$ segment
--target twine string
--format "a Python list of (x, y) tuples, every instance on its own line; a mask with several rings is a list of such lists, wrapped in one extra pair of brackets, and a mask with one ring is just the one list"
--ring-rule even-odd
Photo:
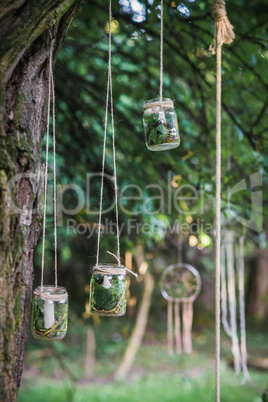
[(220, 279), (221, 271), (220, 267), (221, 257), (220, 247), (221, 231), (220, 215), (221, 209), (221, 49), (223, 44), (232, 42), (234, 38), (233, 28), (228, 19), (225, 8), (225, 0), (214, 0), (213, 9), (213, 15), (215, 20), (214, 39), (210, 47), (211, 51), (214, 55), (216, 50), (217, 57), (217, 75), (216, 98), (216, 226), (215, 259), (216, 270), (215, 275), (215, 384), (216, 388), (215, 397), (216, 402), (220, 402), (220, 313)]
[(107, 136), (108, 118), (109, 102), (109, 94), (110, 96), (111, 117), (112, 131), (112, 137), (113, 159), (114, 178), (115, 198), (116, 219), (117, 239), (117, 261), (120, 266), (120, 233), (119, 228), (118, 205), (118, 196), (117, 173), (116, 166), (115, 143), (114, 116), (113, 111), (113, 103), (112, 80), (112, 66), (111, 43), (111, 32), (112, 10), (112, 0), (109, 0), (109, 44), (108, 67), (107, 92), (106, 95), (105, 121), (104, 132), (103, 146), (102, 167), (101, 181), (100, 198), (100, 202), (99, 219), (98, 228), (97, 247), (96, 266), (100, 265), (99, 264), (100, 247), (101, 229), (102, 211), (103, 201), (104, 175), (105, 165), (106, 142)]
[(44, 262), (45, 248), (46, 226), (47, 199), (47, 192), (48, 170), (49, 137), (50, 115), (50, 111), (51, 97), (52, 99), (52, 111), (53, 133), (53, 198), (54, 220), (54, 255), (55, 277), (55, 288), (58, 288), (57, 269), (57, 204), (57, 200), (56, 177), (56, 140), (55, 117), (55, 88), (54, 83), (52, 62), (53, 54), (53, 46), (54, 42), (52, 39), (50, 49), (49, 58), (48, 97), (47, 120), (47, 128), (46, 151), (45, 174), (44, 197), (43, 227), (42, 255), (41, 264), (41, 294), (43, 294), (44, 282)]
[(159, 89), (160, 97), (160, 103), (162, 103), (163, 95), (163, 0), (161, 0), (161, 16), (160, 35), (160, 91)]
[(55, 287), (57, 288), (58, 284), (57, 273), (58, 264), (57, 263), (58, 258), (57, 257), (57, 198), (56, 175), (56, 140), (55, 117), (55, 89), (53, 73), (52, 63), (50, 64), (51, 70), (50, 72), (51, 76), (51, 82), (52, 104), (52, 110), (53, 132), (53, 194), (54, 222), (54, 255), (55, 277)]
[(49, 56), (49, 66), (48, 89), (48, 97), (47, 120), (47, 127), (46, 150), (45, 172), (44, 195), (44, 199), (43, 222), (43, 233), (42, 246), (41, 269), (41, 292), (43, 292), (44, 274), (44, 263), (45, 245), (46, 225), (46, 221), (47, 199), (47, 187), (48, 167), (48, 163), (49, 141), (49, 133), (50, 111), (51, 89), (51, 81), (52, 59), (52, 43), (51, 46)]

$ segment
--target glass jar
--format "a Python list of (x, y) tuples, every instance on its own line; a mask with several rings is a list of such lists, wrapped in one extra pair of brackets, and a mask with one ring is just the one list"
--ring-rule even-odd
[(93, 272), (90, 283), (90, 290), (89, 305), (90, 313), (94, 315), (111, 316), (121, 316), (125, 314), (126, 310), (126, 288), (127, 284), (126, 277), (126, 273), (124, 266), (120, 266), (113, 264), (100, 264), (93, 268)]
[(32, 317), (32, 334), (36, 339), (47, 340), (58, 340), (63, 339), (67, 332), (68, 318), (68, 293), (64, 287), (44, 286), (41, 293), (41, 285), (34, 292), (33, 298)]
[(161, 102), (159, 97), (157, 99), (146, 101), (143, 106), (144, 112), (143, 120), (145, 135), (145, 140), (147, 148), (152, 151), (159, 151), (171, 149), (178, 147), (180, 144), (180, 140), (178, 123), (176, 114), (174, 108), (174, 104), (172, 100), (167, 98), (163, 98)]

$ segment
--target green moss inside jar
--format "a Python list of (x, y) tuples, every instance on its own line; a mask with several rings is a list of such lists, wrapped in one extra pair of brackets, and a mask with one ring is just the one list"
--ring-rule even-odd
[(94, 315), (111, 316), (121, 316), (125, 314), (126, 310), (126, 273), (124, 267), (111, 264), (100, 264), (93, 268), (93, 272), (90, 283), (90, 290), (89, 305), (90, 313)]
[(145, 135), (145, 140), (147, 148), (152, 151), (159, 151), (172, 149), (178, 147), (180, 144), (180, 140), (178, 122), (175, 110), (174, 109), (174, 104), (172, 100), (164, 97), (160, 102), (160, 98), (151, 100), (146, 101), (143, 106), (144, 111), (143, 120)]

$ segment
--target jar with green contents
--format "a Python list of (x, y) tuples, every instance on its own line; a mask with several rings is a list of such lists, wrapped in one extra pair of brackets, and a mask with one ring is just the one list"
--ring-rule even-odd
[(100, 264), (93, 268), (93, 272), (90, 283), (90, 292), (89, 305), (90, 313), (94, 315), (109, 316), (121, 316), (125, 314), (126, 310), (126, 288), (127, 284), (126, 277), (126, 271), (124, 267), (113, 264)]
[(47, 340), (59, 340), (64, 338), (67, 332), (68, 320), (68, 293), (64, 287), (47, 286), (39, 287), (34, 292), (33, 296), (32, 317), (32, 334), (36, 339)]
[(173, 101), (170, 99), (164, 97), (161, 101), (158, 97), (157, 99), (146, 101), (143, 106), (144, 112), (143, 120), (145, 135), (145, 140), (147, 148), (152, 151), (159, 151), (172, 149), (178, 147), (180, 144), (180, 140), (178, 123)]

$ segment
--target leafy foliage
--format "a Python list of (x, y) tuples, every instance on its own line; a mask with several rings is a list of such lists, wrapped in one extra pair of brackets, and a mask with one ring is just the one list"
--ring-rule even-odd
[[(179, 5), (175, 2), (165, 1), (164, 26), (164, 90), (163, 95), (173, 99), (180, 126), (181, 144), (177, 150), (154, 153), (147, 150), (144, 143), (142, 119), (144, 101), (158, 96), (159, 86), (159, 1), (138, 0), (142, 10), (139, 15), (127, 0), (113, 1), (112, 55), (118, 183), (120, 190), (127, 184), (141, 187), (143, 197), (122, 202), (126, 212), (120, 211), (122, 257), (127, 249), (135, 252), (136, 243), (144, 244), (146, 251), (156, 257), (158, 253), (171, 262), (177, 258), (177, 247), (174, 243), (174, 235), (166, 232), (165, 227), (172, 224), (179, 216), (180, 224), (185, 223), (188, 214), (197, 227), (202, 219), (205, 225), (214, 225), (215, 177), (215, 59), (208, 50), (213, 36), (213, 21), (211, 13), (211, 3), (202, 1), (185, 2)], [(232, 44), (224, 46), (222, 61), (222, 214), (227, 220), (230, 210), (239, 217), (250, 220), (252, 199), (250, 184), (250, 174), (258, 172), (262, 173), (263, 211), (259, 217), (264, 223), (267, 218), (267, 171), (268, 167), (267, 146), (267, 99), (268, 80), (265, 74), (267, 61), (267, 22), (264, 3), (254, 1), (236, 0), (227, 4), (228, 17), (235, 28), (236, 38)], [(70, 29), (64, 46), (59, 54), (55, 70), (57, 114), (57, 149), (58, 177), (62, 187), (69, 183), (80, 186), (86, 195), (86, 175), (101, 172), (105, 94), (107, 74), (108, 46), (107, 26), (108, 16), (108, 2), (99, 0), (85, 1), (81, 11)], [(63, 225), (59, 230), (61, 245), (59, 259), (66, 273), (64, 281), (72, 283), (72, 296), (81, 300), (81, 284), (88, 280), (87, 266), (95, 264), (96, 234), (88, 231), (81, 235), (66, 229), (68, 216), (63, 214)], [(85, 224), (92, 228), (97, 222), (100, 180), (94, 179), (90, 187), (90, 213), (86, 209), (86, 204), (74, 217), (76, 224)], [(172, 177), (178, 177), (178, 187), (191, 185), (198, 192), (198, 199), (184, 203), (178, 199), (176, 188), (171, 186)], [(251, 252), (258, 243), (267, 248), (266, 235), (249, 230), (249, 237), (252, 244), (246, 247)], [(159, 209), (159, 203), (152, 188), (147, 186), (158, 184), (163, 190), (165, 197), (165, 210), (158, 213), (148, 214)], [(106, 174), (113, 175), (111, 132), (109, 128), (106, 158)], [(104, 209), (114, 201), (114, 186), (107, 178), (104, 191)], [(137, 225), (146, 225), (159, 228), (157, 232), (128, 230), (128, 219), (133, 219)], [(64, 205), (69, 208), (77, 205), (76, 192), (69, 191), (64, 196)], [(115, 246), (114, 235), (102, 236), (102, 246), (112, 251)], [(244, 179), (247, 188), (235, 194), (228, 200), (230, 189)], [(191, 250), (185, 247), (183, 251), (191, 257), (200, 251), (195, 248)], [(114, 223), (114, 210), (103, 216)], [(192, 197), (192, 191), (185, 186), (183, 196)], [(242, 225), (234, 219), (231, 224), (241, 230)], [(191, 229), (184, 236), (183, 242), (187, 244)], [(47, 246), (53, 248), (52, 233)], [(132, 187), (126, 195), (136, 195)], [(174, 206), (175, 202), (180, 206), (180, 214)], [(167, 208), (169, 195), (171, 207)], [(41, 261), (37, 252), (37, 264)], [(76, 275), (71, 274), (76, 266)], [(213, 239), (213, 231), (208, 235)]]

